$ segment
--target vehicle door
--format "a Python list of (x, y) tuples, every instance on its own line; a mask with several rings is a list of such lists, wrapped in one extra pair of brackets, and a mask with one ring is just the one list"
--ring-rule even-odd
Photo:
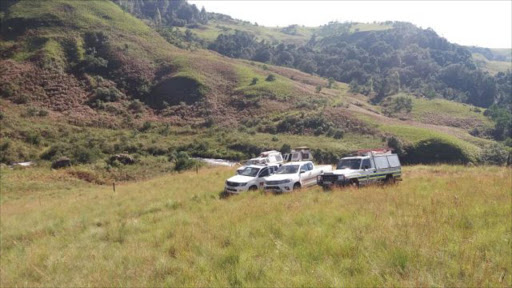
[(359, 183), (364, 185), (369, 184), (376, 181), (376, 170), (371, 160), (369, 158), (367, 159), (363, 159), (361, 168), (362, 170), (361, 174), (362, 178), (359, 179)]
[(308, 185), (309, 176), (308, 173), (308, 169), (307, 164), (304, 164), (300, 166), (299, 175), (301, 186), (303, 186), (303, 187)]
[(261, 169), (256, 180), (257, 182), (257, 186), (261, 189), (263, 189), (264, 185), (265, 182), (264, 177), (270, 176), (270, 171), (268, 167)]

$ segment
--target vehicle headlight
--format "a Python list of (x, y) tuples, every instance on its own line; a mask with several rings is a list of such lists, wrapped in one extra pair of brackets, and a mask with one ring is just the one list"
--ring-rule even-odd
[(339, 175), (338, 178), (338, 180), (344, 180), (345, 178), (345, 176), (343, 175)]
[(317, 181), (322, 181), (323, 177), (322, 179), (322, 176), (317, 176)]

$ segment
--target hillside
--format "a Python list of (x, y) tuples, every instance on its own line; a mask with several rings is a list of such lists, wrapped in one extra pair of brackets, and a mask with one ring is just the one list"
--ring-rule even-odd
[[(402, 91), (414, 103), (412, 111), (402, 110), (391, 100), (387, 108), (381, 103), (376, 104), (347, 84), (272, 64), (230, 58), (193, 46), (183, 49), (171, 44), (145, 20), (138, 19), (111, 1), (56, 1), (14, 1), (3, 10), (0, 47), (1, 63), (0, 77), (2, 136), (2, 163), (36, 160), (46, 164), (62, 156), (69, 156), (75, 164), (87, 164), (98, 171), (109, 172), (114, 179), (130, 179), (138, 176), (137, 170), (153, 166), (163, 173), (169, 169), (164, 163), (176, 160), (175, 153), (184, 152), (194, 156), (242, 159), (250, 157), (265, 149), (280, 149), (284, 146), (308, 145), (317, 149), (318, 161), (327, 162), (356, 149), (386, 146), (390, 138), (396, 137), (409, 155), (418, 155), (417, 149), (454, 149), (456, 157), (448, 159), (427, 156), (407, 158), (407, 153), (402, 154), (404, 162), (440, 161), (461, 163), (485, 161), (481, 154), (493, 141), (487, 139), (494, 124), (481, 114), (486, 110), (462, 103), (433, 101)], [(140, 165), (127, 174), (114, 173), (106, 159), (116, 153), (128, 153), (138, 157)], [(387, 31), (391, 26), (350, 24), (353, 33), (372, 30)], [(333, 37), (332, 23), (322, 29), (325, 38)], [(268, 31), (251, 24), (244, 24), (263, 31)], [(437, 105), (446, 106), (448, 110), (436, 109)]]

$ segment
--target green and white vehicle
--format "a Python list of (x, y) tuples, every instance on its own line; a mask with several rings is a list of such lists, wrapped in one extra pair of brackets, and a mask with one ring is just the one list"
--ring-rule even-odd
[(331, 172), (327, 172), (317, 177), (317, 184), (325, 188), (330, 188), (334, 186), (355, 186), (366, 185), (376, 183), (395, 183), (395, 181), (401, 181), (401, 165), (397, 154), (393, 154), (388, 150), (383, 149), (381, 150), (372, 150), (358, 151), (358, 156), (351, 157), (347, 157), (340, 159), (335, 170)]

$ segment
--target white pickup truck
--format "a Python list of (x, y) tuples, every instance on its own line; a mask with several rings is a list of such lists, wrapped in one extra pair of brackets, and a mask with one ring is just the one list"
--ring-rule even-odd
[(401, 165), (398, 156), (390, 151), (383, 152), (381, 151), (366, 151), (363, 155), (351, 157), (342, 158), (337, 165), (336, 170), (318, 176), (317, 181), (318, 185), (327, 188), (334, 186), (344, 186), (351, 185), (357, 187), (378, 182), (393, 183), (401, 180)]
[(238, 174), (228, 179), (225, 184), (225, 193), (236, 194), (250, 190), (263, 189), (265, 180), (264, 178), (274, 173), (279, 167), (277, 164), (275, 165), (250, 165), (246, 166), (241, 170), (237, 171)]
[(237, 173), (241, 171), (246, 167), (250, 165), (273, 165), (275, 164), (280, 166), (284, 161), (283, 156), (279, 151), (271, 150), (272, 151), (267, 151), (260, 153), (259, 157), (253, 158), (249, 160), (241, 167), (237, 169)]
[(312, 186), (317, 184), (317, 176), (318, 176), (325, 172), (332, 171), (332, 166), (330, 165), (315, 166), (311, 161), (302, 161), (298, 162), (291, 162), (283, 165), (272, 175), (266, 178), (264, 185), (265, 190), (276, 192), (289, 192), (302, 187)]

